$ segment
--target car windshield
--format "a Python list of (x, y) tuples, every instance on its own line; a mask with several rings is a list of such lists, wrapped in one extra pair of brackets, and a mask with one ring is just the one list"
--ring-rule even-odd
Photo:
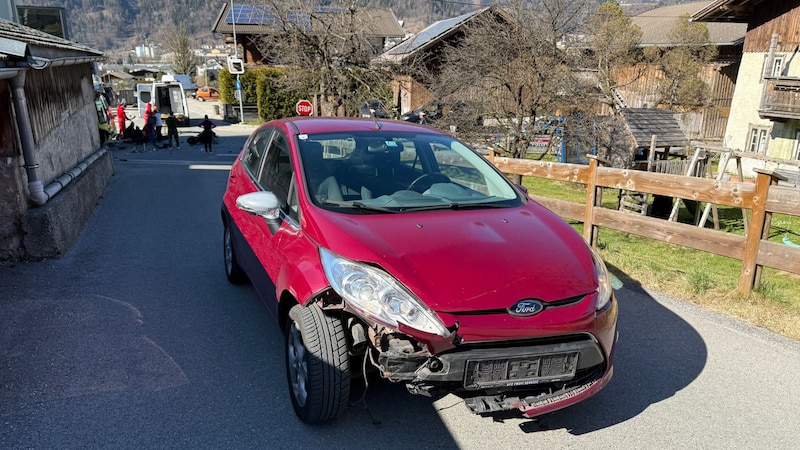
[(451, 209), (493, 208), (519, 206), (523, 200), (505, 177), (478, 155), (462, 143), (448, 136), (424, 133), (402, 133), (379, 130), (363, 132), (343, 132), (320, 134), (302, 134), (298, 136), (298, 145), (307, 188), (313, 202), (323, 208), (354, 214), (375, 213), (391, 213)]

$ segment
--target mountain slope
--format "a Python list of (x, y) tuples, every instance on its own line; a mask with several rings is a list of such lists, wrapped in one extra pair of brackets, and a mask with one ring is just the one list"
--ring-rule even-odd
[[(221, 43), (221, 38), (210, 31), (225, 0), (17, 0), (18, 5), (66, 7), (70, 39), (105, 52), (110, 56), (120, 56), (137, 46), (152, 43), (158, 44), (160, 31), (173, 24), (183, 23), (197, 45)], [(460, 15), (492, 2), (492, 0), (461, 0), (457, 1), (423, 0), (364, 0), (359, 3), (367, 7), (390, 7), (397, 18), (403, 22), (407, 32), (416, 32), (435, 21)], [(641, 3), (650, 3), (654, 6), (684, 2), (680, 0), (640, 0)], [(259, 0), (235, 0), (236, 4), (258, 4)], [(334, 3), (329, 0), (320, 3)]]

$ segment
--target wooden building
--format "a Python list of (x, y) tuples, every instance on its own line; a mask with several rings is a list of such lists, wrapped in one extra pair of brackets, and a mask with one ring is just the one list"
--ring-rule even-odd
[[(242, 57), (245, 64), (270, 64), (270, 56), (263, 48), (259, 37), (279, 32), (278, 20), (268, 5), (232, 4), (224, 1), (216, 18), (212, 31), (223, 36), (226, 44), (238, 46), (237, 53)], [(353, 21), (363, 28), (363, 35), (369, 42), (375, 55), (382, 53), (390, 40), (400, 40), (405, 34), (391, 9), (379, 8), (365, 8), (356, 10)], [(299, 11), (291, 15), (290, 20), (296, 21), (298, 26), (307, 28), (310, 34), (327, 32), (327, 23), (336, 23), (335, 17), (350, 12), (330, 7), (318, 7), (309, 12)], [(318, 20), (328, 16), (331, 20)]]
[(414, 64), (420, 64), (425, 68), (420, 74), (396, 76), (392, 83), (392, 87), (395, 101), (394, 107), (401, 113), (410, 111), (430, 101), (435, 100), (426, 85), (426, 81), (423, 77), (422, 72), (435, 76), (439, 71), (441, 63), (441, 50), (450, 46), (457, 46), (470, 25), (487, 17), (494, 17), (499, 26), (512, 20), (509, 15), (497, 6), (490, 6), (456, 17), (435, 22), (429, 26), (378, 56), (374, 59), (377, 64), (409, 65)]
[(711, 23), (747, 23), (747, 30), (744, 41), (742, 62), (738, 74), (724, 141), (724, 146), (752, 154), (753, 158), (741, 158), (745, 176), (753, 176), (752, 168), (761, 168), (796, 171), (800, 157), (800, 99), (797, 94), (800, 90), (800, 62), (796, 59), (800, 38), (800, 0), (716, 0), (694, 14), (693, 20)]
[[(736, 80), (742, 53), (746, 25), (737, 23), (708, 23), (709, 41), (717, 47), (717, 55), (714, 61), (703, 68), (700, 78), (712, 89), (712, 105), (696, 111), (686, 111), (681, 113), (680, 122), (686, 135), (690, 139), (721, 142), (724, 137)], [(618, 98), (619, 106), (633, 108), (659, 108), (659, 98), (655, 88), (664, 77), (664, 73), (660, 65), (656, 64), (639, 64), (618, 73)], [(664, 48), (675, 45), (669, 37), (670, 31), (678, 25), (681, 17), (696, 12), (708, 4), (707, 0), (653, 9), (632, 17), (632, 21), (642, 29), (641, 49), (654, 46)]]

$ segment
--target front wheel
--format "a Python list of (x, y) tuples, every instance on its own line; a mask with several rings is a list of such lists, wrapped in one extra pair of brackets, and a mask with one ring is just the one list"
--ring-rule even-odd
[(317, 306), (313, 304), (306, 307), (297, 304), (290, 310), (285, 339), (287, 375), (292, 404), (296, 414), (302, 421), (309, 424), (328, 421), (336, 418), (343, 412), (347, 405), (350, 389), (350, 372), (347, 340), (342, 321), (327, 315)]
[(248, 279), (244, 271), (238, 262), (236, 254), (233, 245), (231, 232), (227, 223), (224, 227), (223, 245), (225, 273), (229, 282), (233, 284), (244, 284)]

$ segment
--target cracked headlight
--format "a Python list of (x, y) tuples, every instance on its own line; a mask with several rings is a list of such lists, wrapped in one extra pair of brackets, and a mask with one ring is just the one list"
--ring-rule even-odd
[(341, 257), (323, 248), (320, 248), (321, 261), (327, 278), (333, 288), (347, 303), (365, 316), (396, 329), (399, 323), (427, 333), (445, 337), (450, 334), (433, 311), (428, 308), (399, 282), (387, 273), (371, 266)]
[(607, 267), (601, 258), (595, 250), (591, 249), (592, 257), (593, 255), (595, 277), (596, 277), (598, 284), (598, 292), (596, 310), (601, 310), (608, 304), (611, 299), (613, 290), (610, 276)]

